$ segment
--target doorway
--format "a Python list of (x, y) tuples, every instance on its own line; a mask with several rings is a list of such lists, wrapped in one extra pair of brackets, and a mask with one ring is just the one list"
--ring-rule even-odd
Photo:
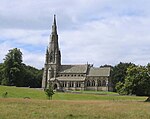
[(54, 84), (54, 90), (58, 89), (57, 88), (57, 84)]

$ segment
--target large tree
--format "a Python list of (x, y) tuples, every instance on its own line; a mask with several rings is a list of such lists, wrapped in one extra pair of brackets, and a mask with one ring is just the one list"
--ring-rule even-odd
[(42, 80), (42, 76), (43, 70), (40, 70), (30, 66), (28, 66), (22, 63), (22, 53), (19, 49), (15, 48), (11, 50), (10, 49), (7, 55), (5, 56), (4, 63), (0, 64), (0, 84), (4, 85), (13, 86), (32, 87), (35, 88), (40, 88), (41, 86)]
[(150, 81), (149, 68), (148, 68), (144, 66), (130, 66), (127, 70), (127, 74), (125, 79), (125, 83), (123, 84), (119, 83), (121, 84), (118, 83), (118, 92), (123, 94), (134, 95), (142, 96), (146, 96), (150, 97)]
[(114, 91), (116, 91), (115, 88), (117, 83), (119, 82), (124, 83), (126, 75), (127, 68), (130, 66), (134, 65), (135, 66), (133, 63), (126, 63), (120, 62), (120, 63), (113, 67), (111, 73), (111, 77)]
[(4, 63), (4, 78), (2, 82), (2, 84), (7, 85), (11, 85), (20, 86), (24, 85), (22, 83), (22, 67), (23, 69), (22, 64), (22, 53), (19, 49), (15, 48), (10, 50), (9, 50), (8, 54), (5, 56)]
[(148, 87), (147, 88), (147, 84), (150, 85), (149, 79), (150, 77), (149, 77), (147, 68), (144, 66), (131, 66), (133, 67), (129, 67), (127, 71), (127, 75), (125, 81), (124, 88), (126, 93), (129, 94), (142, 95), (140, 96), (145, 95), (146, 95), (146, 94), (145, 90), (146, 91)]

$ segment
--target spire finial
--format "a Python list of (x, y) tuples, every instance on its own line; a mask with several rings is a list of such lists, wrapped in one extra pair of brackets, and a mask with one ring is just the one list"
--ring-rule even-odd
[(57, 31), (56, 20), (56, 15), (54, 13), (54, 19), (52, 27), (52, 33), (56, 33), (57, 35)]
[(56, 15), (54, 13), (54, 23), (52, 23), (56, 25)]

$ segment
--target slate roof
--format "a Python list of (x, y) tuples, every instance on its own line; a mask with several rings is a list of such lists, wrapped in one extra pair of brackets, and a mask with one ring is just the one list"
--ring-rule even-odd
[(87, 71), (87, 67), (89, 67), (85, 64), (86, 65), (61, 65), (59, 73), (86, 73)]
[(110, 76), (110, 67), (98, 68), (91, 67), (89, 71), (88, 77), (89, 76)]
[(57, 78), (52, 78), (49, 80), (54, 81), (56, 79), (60, 81), (84, 81), (85, 79), (85, 77), (55, 77)]

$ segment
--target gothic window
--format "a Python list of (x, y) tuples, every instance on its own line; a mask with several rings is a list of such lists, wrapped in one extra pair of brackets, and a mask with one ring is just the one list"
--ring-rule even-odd
[(50, 56), (50, 62), (52, 62), (52, 56)]
[(66, 87), (67, 85), (65, 81), (63, 83), (63, 87)]
[(102, 80), (98, 80), (97, 84), (98, 82), (98, 86), (102, 86), (101, 81)]
[(96, 81), (92, 80), (92, 86), (95, 86), (95, 82)]
[(76, 86), (78, 87), (82, 87), (81, 86), (80, 82), (76, 82)]
[(80, 82), (76, 82), (76, 87), (78, 87), (78, 83)]
[(104, 79), (102, 82), (102, 86), (106, 86), (106, 81)]
[(54, 58), (53, 57), (53, 52), (51, 52), (50, 55), (50, 62), (53, 62)]
[(89, 79), (87, 82), (87, 86), (91, 86), (90, 83)]
[(74, 82), (71, 82), (71, 87), (74, 87)]
[(70, 82), (69, 85), (69, 87), (73, 87), (74, 86), (74, 82)]

